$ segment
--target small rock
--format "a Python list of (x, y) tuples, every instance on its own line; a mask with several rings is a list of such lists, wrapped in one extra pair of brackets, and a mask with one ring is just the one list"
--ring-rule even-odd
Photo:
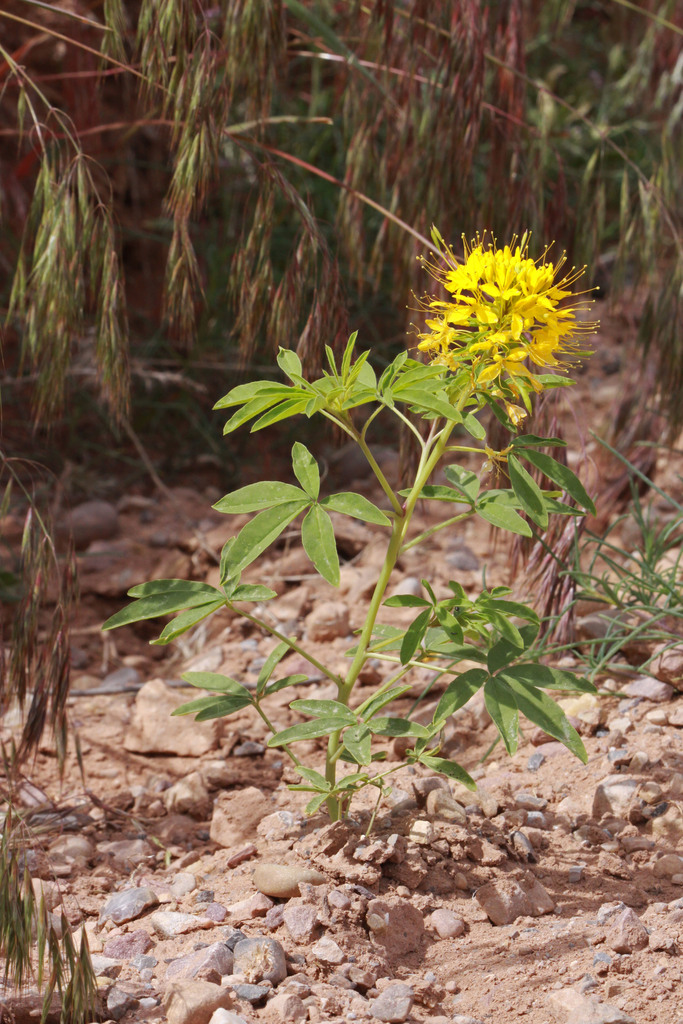
[(343, 962), (346, 958), (344, 953), (338, 944), (331, 938), (324, 936), (315, 943), (311, 950), (314, 957), (321, 963), (332, 965), (337, 965)]
[(112, 957), (122, 960), (129, 959), (144, 954), (153, 947), (154, 943), (149, 934), (143, 929), (138, 929), (131, 932), (111, 938), (104, 945), (103, 952), (105, 956)]
[(209, 1024), (248, 1024), (248, 1022), (240, 1015), (232, 1011), (220, 1008), (215, 1010), (208, 1023)]
[(149, 919), (154, 929), (163, 939), (167, 939), (194, 931), (214, 927), (214, 922), (208, 918), (184, 913), (169, 911), (159, 911), (150, 915)]
[(606, 939), (607, 946), (618, 953), (629, 954), (647, 947), (649, 939), (647, 930), (636, 914), (628, 907), (616, 917), (609, 930)]
[(477, 571), (480, 566), (479, 560), (469, 547), (463, 545), (445, 556), (447, 564), (459, 571)]
[(108, 991), (106, 1002), (107, 1011), (112, 1020), (117, 1021), (121, 1019), (128, 1011), (138, 1008), (138, 999), (132, 995), (114, 986)]
[(92, 954), (91, 958), (93, 969), (97, 975), (109, 978), (117, 978), (121, 972), (122, 966), (119, 960), (114, 958), (105, 956), (98, 954)]
[(596, 997), (586, 996), (573, 989), (562, 989), (549, 995), (548, 1002), (553, 1015), (558, 1024), (636, 1024), (635, 1019), (614, 1005), (598, 1001)]
[(540, 768), (546, 759), (544, 754), (539, 751), (529, 756), (527, 763), (527, 770), (535, 772)]
[(311, 940), (319, 924), (316, 908), (308, 904), (300, 905), (290, 903), (283, 911), (283, 920), (289, 934), (295, 942), (307, 942)]
[(653, 875), (658, 878), (671, 878), (675, 875), (683, 873), (683, 858), (674, 854), (666, 854), (655, 861), (652, 867)]
[(451, 911), (444, 908), (439, 908), (432, 913), (429, 918), (427, 923), (429, 928), (433, 928), (441, 939), (455, 938), (461, 936), (465, 930), (465, 926), (464, 921)]
[(284, 948), (273, 938), (245, 938), (234, 946), (234, 972), (243, 974), (249, 983), (269, 980), (275, 986), (285, 979), (287, 972)]
[(228, 911), (226, 907), (219, 903), (214, 902), (204, 906), (203, 915), (216, 923), (222, 923), (228, 915)]
[(675, 939), (671, 936), (660, 930), (653, 930), (649, 936), (649, 948), (654, 951), (665, 952), (672, 956), (677, 955), (678, 949)]
[[(99, 919), (101, 923), (108, 920), (118, 924), (132, 920), (138, 917), (148, 909), (159, 904), (159, 899), (152, 889), (147, 887), (142, 887), (131, 889), (127, 889), (115, 894), (108, 899), (101, 911)], [(145, 950), (138, 950), (139, 953)]]
[(199, 772), (193, 772), (180, 779), (163, 793), (163, 801), (168, 813), (187, 814), (198, 820), (206, 820), (211, 816), (212, 803), (209, 793)]
[(246, 899), (231, 905), (227, 908), (232, 920), (239, 924), (260, 917), (264, 917), (269, 910), (273, 907), (273, 903), (270, 898), (259, 892)]
[(672, 697), (674, 692), (673, 687), (657, 678), (649, 677), (639, 677), (623, 687), (623, 692), (630, 697), (637, 697), (659, 703), (669, 701)]
[(514, 798), (516, 806), (527, 810), (538, 811), (542, 811), (546, 809), (548, 802), (547, 800), (536, 796), (532, 793), (524, 791), (519, 791)]
[(617, 817), (626, 816), (638, 785), (636, 780), (620, 775), (608, 775), (597, 787), (594, 795), (592, 817), (599, 819), (605, 814), (611, 814)]
[(203, 981), (180, 979), (171, 982), (164, 993), (163, 1006), (169, 1024), (207, 1024), (217, 1009), (229, 1009), (234, 999), (229, 989)]
[(384, 946), (389, 955), (400, 956), (419, 949), (424, 931), (424, 920), (419, 910), (410, 901), (399, 899), (372, 899), (368, 904), (366, 912), (366, 922), (374, 942)]
[(260, 892), (272, 897), (283, 898), (298, 897), (300, 893), (299, 884), (303, 883), (315, 885), (320, 885), (327, 881), (326, 877), (316, 870), (299, 864), (285, 865), (266, 863), (261, 863), (256, 866), (253, 873), (253, 883)]
[(263, 754), (266, 748), (260, 743), (249, 740), (237, 745), (232, 752), (232, 756), (237, 757), (244, 757), (259, 756)]
[(327, 898), (329, 906), (338, 910), (347, 910), (351, 905), (351, 900), (347, 894), (342, 889), (333, 889), (328, 894)]
[(172, 717), (171, 713), (184, 701), (160, 679), (154, 679), (144, 684), (136, 696), (130, 725), (126, 730), (124, 738), (124, 748), (131, 752), (145, 754), (171, 754), (181, 757), (199, 757), (218, 747), (220, 728), (218, 720), (197, 723), (192, 717), (178, 716)]
[(276, 1020), (298, 1022), (302, 1022), (308, 1020), (308, 1011), (306, 1006), (298, 995), (291, 993), (283, 992), (276, 995), (268, 1004), (268, 1008), (269, 1014), (272, 1014)]
[(585, 865), (581, 864), (582, 865), (571, 865), (568, 869), (568, 881), (573, 884), (580, 882), (582, 880), (585, 869)]
[(84, 866), (95, 856), (95, 845), (86, 836), (72, 835), (64, 835), (55, 840), (49, 845), (48, 850), (51, 857), (55, 857), (78, 866)]
[(272, 802), (257, 788), (252, 786), (245, 789), (219, 793), (214, 808), (209, 838), (220, 846), (228, 848), (251, 839), (256, 833), (257, 826), (261, 819), (270, 814), (272, 810)]
[[(666, 683), (672, 684), (679, 689), (683, 681), (683, 645), (679, 644), (667, 649), (665, 644), (654, 650), (657, 655), (650, 665), (650, 670), (656, 678)], [(683, 707), (679, 706), (678, 711), (683, 711)]]
[(414, 1000), (413, 989), (408, 985), (398, 982), (394, 982), (389, 984), (371, 1004), (370, 1009), (371, 1014), (375, 1019), (385, 1022), (394, 1022), (394, 1024), (402, 1024), (409, 1016)]
[(239, 983), (232, 986), (236, 996), (255, 1005), (265, 1000), (272, 991), (272, 986), (268, 985), (259, 985), (244, 983)]
[(680, 806), (676, 803), (670, 803), (662, 814), (653, 817), (651, 827), (652, 835), (655, 840), (660, 839), (675, 848), (679, 847), (683, 842), (683, 813)]
[(349, 611), (346, 605), (339, 601), (332, 602), (326, 601), (318, 604), (305, 618), (305, 627), (308, 641), (326, 643), (340, 637), (347, 637), (350, 632)]
[(151, 862), (154, 857), (154, 849), (144, 840), (137, 839), (135, 840), (120, 840), (98, 844), (98, 852), (106, 857), (114, 867), (123, 872), (128, 873), (140, 865)]
[(115, 507), (107, 501), (101, 500), (92, 500), (81, 503), (69, 511), (57, 525), (57, 535), (60, 541), (67, 541), (72, 538), (76, 551), (84, 550), (95, 540), (107, 540), (115, 536), (118, 530), (118, 513)]
[(165, 975), (167, 979), (176, 978), (193, 978), (205, 970), (215, 970), (221, 976), (229, 974), (233, 971), (233, 954), (223, 942), (217, 942), (172, 961), (167, 968)]
[(409, 839), (420, 845), (427, 845), (431, 843), (434, 838), (434, 829), (431, 823), (428, 821), (417, 819), (411, 826), (409, 834)]
[(428, 814), (446, 821), (461, 824), (467, 824), (467, 817), (464, 808), (453, 797), (447, 789), (436, 788), (427, 794), (426, 809)]
[(277, 904), (267, 911), (264, 920), (265, 926), (271, 931), (275, 930), (284, 923), (284, 905), (280, 904)]
[(531, 916), (535, 917), (550, 913), (554, 910), (555, 904), (539, 881), (532, 875), (526, 875), (518, 882), (510, 878), (501, 878), (481, 886), (475, 893), (476, 899), (494, 925), (512, 924), (519, 916)]

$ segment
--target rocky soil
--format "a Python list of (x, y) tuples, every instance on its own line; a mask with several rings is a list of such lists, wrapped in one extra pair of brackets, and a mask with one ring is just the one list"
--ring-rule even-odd
[[(187, 669), (225, 672), (252, 686), (273, 642), (245, 621), (220, 615), (171, 649), (149, 646), (155, 626), (145, 625), (101, 635), (100, 623), (123, 603), (128, 587), (152, 577), (214, 578), (212, 554), (228, 536), (226, 518), (207, 510), (222, 492), (174, 488), (171, 499), (138, 493), (79, 509), (71, 520), (80, 551), (82, 597), (76, 628), (71, 716), (80, 738), (84, 776), (72, 754), (62, 782), (47, 742), (17, 793), (18, 802), (61, 809), (61, 830), (26, 855), (35, 886), (53, 910), (87, 933), (106, 1017), (111, 1020), (206, 1024), (378, 1021), (435, 1024), (501, 1024), (519, 1019), (530, 1024), (683, 1024), (680, 992), (683, 932), (683, 656), (646, 674), (601, 678), (601, 695), (565, 699), (564, 706), (583, 735), (589, 758), (586, 766), (528, 722), (515, 758), (491, 746), (496, 735), (481, 701), (476, 698), (450, 722), (446, 749), (478, 780), (476, 794), (417, 769), (402, 767), (369, 835), (365, 834), (374, 797), (359, 798), (349, 822), (330, 824), (322, 813), (307, 820), (301, 812), (308, 796), (286, 788), (295, 779), (278, 751), (267, 749), (265, 725), (251, 711), (210, 723), (170, 717), (172, 708), (198, 694), (179, 679)], [(279, 596), (264, 609), (285, 633), (297, 632), (329, 663), (340, 663), (359, 624), (380, 556), (380, 537), (373, 529), (352, 523), (341, 535), (342, 585), (337, 592), (315, 577), (294, 536), (253, 570), (252, 577), (273, 586)], [(439, 535), (407, 554), (391, 585), (413, 592), (424, 575), (441, 587), (452, 577), (476, 594), (484, 564), (488, 585), (506, 581), (510, 550), (474, 523), (456, 537)], [(608, 406), (615, 394), (615, 378), (598, 375), (583, 392), (586, 404)], [(289, 689), (272, 697), (271, 715), (280, 729), (295, 722)], [(416, 672), (400, 710), (406, 715), (432, 679), (427, 669)], [(329, 684), (310, 675), (295, 697), (331, 697)], [(366, 699), (385, 671), (378, 661), (362, 678), (358, 701)], [(324, 754), (321, 740), (299, 745), (307, 764), (320, 767)], [(358, 470), (337, 459), (344, 486), (368, 490), (368, 479), (349, 480)], [(291, 674), (310, 668), (294, 654), (282, 663)], [(415, 714), (430, 713), (439, 691), (434, 686)], [(681, 486), (670, 460), (660, 468), (672, 488)], [(399, 740), (386, 742), (388, 762), (400, 762)], [(9, 740), (18, 724), (9, 712), (1, 736)], [(432, 523), (426, 507), (415, 528)]]

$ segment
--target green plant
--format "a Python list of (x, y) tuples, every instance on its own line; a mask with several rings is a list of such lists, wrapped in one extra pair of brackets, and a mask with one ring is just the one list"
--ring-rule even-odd
[[(573, 596), (559, 614), (552, 617), (550, 626), (535, 647), (539, 656), (556, 655), (570, 651), (580, 659), (589, 678), (594, 679), (605, 672), (643, 671), (664, 648), (680, 644), (683, 637), (683, 597), (682, 574), (683, 506), (607, 442), (598, 438), (599, 443), (624, 464), (629, 476), (631, 496), (628, 511), (616, 519), (600, 534), (586, 529), (574, 542), (560, 575), (571, 584)], [(579, 646), (574, 634), (567, 642), (553, 642), (559, 620), (572, 613), (578, 602), (594, 604), (594, 636), (581, 636)], [(651, 501), (645, 506), (637, 485), (643, 485), (660, 500), (660, 512), (656, 515)], [(624, 528), (633, 539), (629, 545), (623, 541)], [(629, 670), (628, 662), (638, 667)]]
[[(550, 513), (576, 515), (576, 508), (559, 500), (566, 491), (584, 510), (594, 506), (576, 476), (539, 449), (564, 442), (516, 433), (536, 392), (571, 383), (565, 376), (544, 371), (560, 364), (560, 355), (577, 352), (577, 308), (565, 305), (571, 275), (556, 282), (559, 265), (529, 259), (524, 245), (500, 249), (477, 238), (462, 267), (436, 231), (437, 260), (427, 267), (451, 295), (450, 300), (424, 301), (429, 317), (419, 347), (432, 358), (426, 365), (402, 353), (377, 377), (365, 353), (354, 356), (356, 336), (352, 334), (339, 364), (328, 348), (328, 368), (318, 380), (306, 380), (298, 356), (282, 349), (277, 361), (289, 383), (260, 380), (233, 388), (216, 406), (234, 410), (224, 430), (228, 434), (251, 420), (256, 431), (298, 414), (324, 416), (355, 441), (363, 452), (385, 497), (383, 510), (358, 493), (344, 492), (321, 497), (319, 466), (304, 444), (294, 443), (291, 463), (298, 484), (270, 480), (245, 486), (221, 499), (215, 507), (226, 514), (256, 514), (222, 549), (219, 587), (184, 580), (159, 580), (132, 588), (134, 601), (105, 622), (105, 629), (180, 611), (155, 642), (166, 644), (224, 606), (234, 609), (278, 640), (251, 693), (236, 679), (208, 672), (185, 673), (187, 683), (214, 692), (180, 707), (178, 714), (195, 713), (198, 721), (225, 716), (251, 705), (272, 733), (268, 746), (283, 748), (303, 779), (295, 788), (312, 791), (309, 812), (326, 802), (332, 820), (343, 818), (354, 794), (368, 785), (378, 788), (380, 800), (394, 766), (384, 771), (374, 766), (386, 756), (373, 748), (374, 737), (406, 737), (411, 742), (405, 757), (471, 786), (475, 783), (459, 764), (440, 755), (440, 735), (448, 718), (482, 688), (488, 711), (511, 754), (517, 748), (520, 712), (585, 759), (584, 745), (556, 703), (544, 693), (544, 689), (594, 690), (591, 683), (564, 671), (528, 660), (527, 653), (538, 633), (538, 616), (525, 605), (510, 600), (507, 587), (485, 590), (472, 602), (457, 581), (450, 582), (450, 596), (438, 599), (428, 581), (423, 581), (426, 596), (384, 597), (399, 555), (431, 534), (476, 515), (504, 531), (530, 536), (532, 528), (521, 513), (543, 528)], [(275, 597), (264, 585), (241, 582), (241, 574), (300, 516), (303, 547), (318, 573), (333, 586), (339, 583), (339, 563), (331, 511), (386, 528), (386, 553), (356, 645), (349, 652), (346, 672), (338, 674), (242, 604)], [(272, 677), (278, 664), (290, 650), (300, 654), (338, 688), (336, 700), (293, 700), (290, 707), (310, 720), (277, 733), (266, 710), (269, 695), (307, 680), (300, 674)], [(368, 444), (369, 428), (383, 410), (394, 416), (414, 435), (420, 454), (411, 487), (397, 492), (389, 485)], [(424, 725), (388, 713), (390, 705), (409, 690), (406, 674), (426, 661), (448, 682), (430, 723)], [(508, 473), (511, 486), (482, 491), (477, 476), (454, 462), (445, 466), (446, 486), (428, 483), (445, 456), (476, 452), (487, 465)], [(487, 434), (475, 413), (488, 407), (512, 436), (503, 451), (450, 441), (456, 429), (483, 443)], [(418, 500), (467, 506), (416, 538), (408, 536), (411, 520)], [(375, 656), (390, 662), (394, 670), (370, 698), (353, 708), (354, 689), (366, 661)], [(302, 764), (294, 749), (298, 741), (327, 737), (325, 774)], [(406, 630), (377, 622), (381, 607), (415, 607), (417, 614)], [(541, 469), (559, 490), (541, 490), (523, 464)], [(337, 777), (339, 760), (352, 764), (351, 773)], [(476, 661), (481, 666), (458, 671), (462, 660)], [(407, 411), (424, 421), (424, 433), (417, 429)]]

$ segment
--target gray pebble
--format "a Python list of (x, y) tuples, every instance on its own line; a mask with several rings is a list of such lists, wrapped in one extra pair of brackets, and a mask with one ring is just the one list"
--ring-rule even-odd
[(106, 1004), (108, 1013), (111, 1019), (118, 1021), (130, 1010), (135, 1009), (139, 1006), (138, 1000), (133, 996), (121, 990), (114, 986), (108, 991)]
[(252, 1005), (256, 1004), (265, 999), (272, 990), (270, 986), (251, 984), (245, 983), (236, 985), (233, 988), (235, 995), (239, 998), (251, 1003)]
[(275, 986), (281, 982), (287, 975), (285, 953), (281, 944), (274, 939), (262, 937), (263, 938), (246, 938), (236, 944), (234, 948), (234, 973), (243, 973), (248, 982), (252, 984), (267, 980)]
[(151, 888), (142, 887), (124, 890), (111, 896), (102, 909), (100, 915), (100, 923), (110, 920), (117, 924), (129, 921), (138, 917), (148, 909), (159, 904), (158, 896)]
[(544, 754), (540, 752), (536, 752), (529, 757), (527, 763), (527, 769), (534, 772), (539, 769), (546, 759)]
[(414, 1000), (414, 994), (411, 986), (397, 982), (388, 985), (379, 996), (371, 1003), (370, 1010), (371, 1014), (374, 1018), (389, 1024), (402, 1024), (409, 1016)]

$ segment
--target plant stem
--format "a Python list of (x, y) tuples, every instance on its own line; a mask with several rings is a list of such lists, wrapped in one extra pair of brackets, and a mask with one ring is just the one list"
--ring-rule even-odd
[[(384, 480), (385, 493), (390, 494), (395, 510), (392, 532), (383, 565), (371, 599), (364, 625), (359, 638), (356, 653), (343, 682), (338, 687), (338, 700), (348, 706), (350, 696), (367, 657), (376, 620), (391, 576), (402, 548), (404, 539), (422, 490), (442, 456), (450, 435), (456, 424), (449, 421), (439, 430), (439, 421), (434, 421), (429, 435), (424, 444), (414, 483), (403, 507), (399, 505), (398, 500)], [(334, 789), (336, 781), (336, 766), (341, 744), (341, 732), (329, 735), (326, 763), (326, 779)], [(326, 801), (332, 821), (339, 820), (342, 814), (341, 800), (331, 795)], [(381, 483), (384, 478), (362, 437), (358, 440)]]
[(286, 636), (263, 620), (252, 614), (240, 609), (239, 614), (244, 618), (252, 622), (260, 628), (266, 631), (280, 641), (287, 643), (290, 648), (300, 655), (338, 686), (343, 685), (343, 681), (340, 676), (330, 671), (325, 665), (299, 645), (299, 643), (291, 638)]

